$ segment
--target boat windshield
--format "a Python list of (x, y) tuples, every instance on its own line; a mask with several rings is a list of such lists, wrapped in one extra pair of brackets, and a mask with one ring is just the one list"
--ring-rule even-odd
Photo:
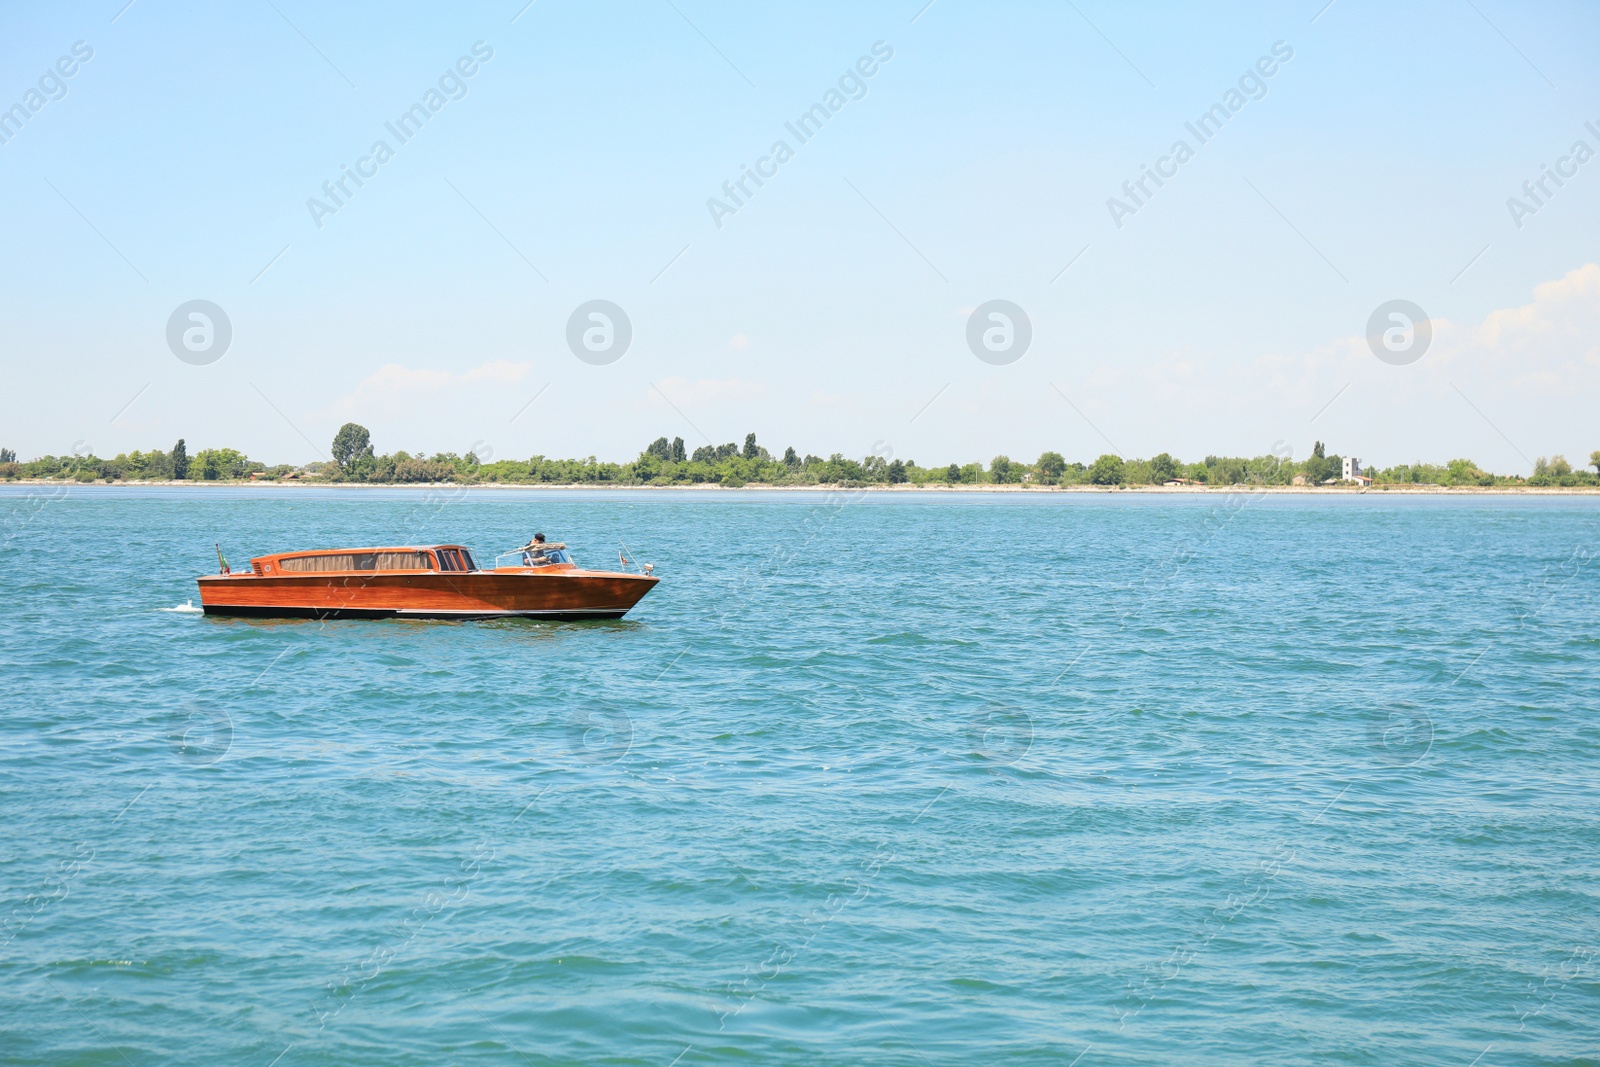
[(564, 544), (552, 544), (536, 549), (520, 549), (497, 556), (495, 562), (496, 568), (539, 567), (551, 566), (557, 564), (573, 564), (574, 560)]

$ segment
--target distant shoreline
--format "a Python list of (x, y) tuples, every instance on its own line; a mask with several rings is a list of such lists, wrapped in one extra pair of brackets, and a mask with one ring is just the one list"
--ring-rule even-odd
[(859, 491), (892, 494), (945, 493), (1018, 493), (1041, 494), (1082, 493), (1119, 494), (1179, 494), (1224, 495), (1240, 492), (1319, 496), (1400, 495), (1561, 495), (1600, 495), (1600, 487), (1462, 486), (1403, 484), (1362, 487), (1355, 486), (1209, 485), (1165, 486), (1143, 485), (1121, 486), (1082, 485), (1050, 486), (1014, 484), (926, 485), (870, 483), (861, 485), (785, 485), (749, 484), (734, 488), (711, 482), (664, 486), (593, 483), (564, 484), (484, 482), (388, 483), (222, 480), (158, 480), (77, 482), (58, 479), (9, 479), (0, 485), (54, 486), (63, 488), (100, 487), (255, 488), (285, 490), (375, 489), (388, 490), (474, 490), (649, 491), (666, 492), (699, 491), (814, 492), (835, 493)]

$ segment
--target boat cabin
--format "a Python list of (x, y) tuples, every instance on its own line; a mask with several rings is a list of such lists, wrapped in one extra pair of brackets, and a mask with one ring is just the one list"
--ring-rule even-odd
[(426, 547), (393, 547), (292, 552), (256, 557), (251, 560), (252, 572), (259, 576), (342, 573), (472, 572), (478, 569), (469, 550), (459, 545), (439, 545)]

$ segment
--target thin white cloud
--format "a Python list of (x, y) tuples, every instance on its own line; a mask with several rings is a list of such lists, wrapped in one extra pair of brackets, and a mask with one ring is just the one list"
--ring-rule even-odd
[(1531, 303), (1491, 312), (1481, 324), (1459, 336), (1444, 339), (1455, 346), (1464, 358), (1485, 361), (1514, 372), (1514, 380), (1528, 379), (1528, 384), (1545, 384), (1551, 374), (1573, 376), (1600, 369), (1600, 265), (1589, 263), (1560, 278), (1536, 285)]
[[(760, 396), (769, 390), (767, 384), (740, 378), (690, 380), (680, 377), (668, 377), (657, 383), (657, 388), (675, 405), (682, 407), (707, 407), (731, 400), (742, 400)], [(660, 405), (664, 402), (652, 390), (650, 394), (655, 404)]]
[(850, 395), (842, 393), (832, 393), (820, 390), (813, 390), (808, 396), (806, 404), (808, 408), (821, 410), (826, 409), (842, 411), (848, 410), (853, 411), (858, 409), (859, 405), (856, 398)]
[(461, 372), (424, 368), (412, 368), (393, 363), (387, 364), (361, 381), (353, 391), (337, 399), (331, 406), (331, 412), (341, 418), (352, 418), (378, 410), (391, 410), (408, 397), (433, 394), (455, 387), (488, 383), (508, 384), (522, 381), (532, 364), (495, 360)]
[[(1145, 387), (1167, 401), (1178, 392), (1211, 411), (1244, 414), (1266, 402), (1310, 415), (1347, 383), (1369, 386), (1381, 393), (1415, 397), (1450, 391), (1450, 381), (1465, 377), (1529, 395), (1530, 401), (1551, 400), (1551, 389), (1593, 383), (1600, 368), (1600, 265), (1590, 263), (1536, 286), (1528, 304), (1492, 310), (1478, 323), (1460, 323), (1437, 317), (1430, 320), (1433, 333), (1430, 349), (1416, 364), (1394, 367), (1376, 360), (1363, 335), (1342, 336), (1309, 351), (1263, 353), (1247, 361), (1248, 373), (1218, 373), (1203, 363), (1197, 366), (1193, 352), (1173, 353), (1140, 372)], [(1103, 368), (1085, 377), (1090, 389), (1121, 388), (1117, 368)]]

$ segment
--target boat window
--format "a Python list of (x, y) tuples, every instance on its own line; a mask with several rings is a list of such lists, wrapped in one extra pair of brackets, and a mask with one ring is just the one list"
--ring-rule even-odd
[(431, 569), (427, 553), (413, 551), (390, 551), (386, 552), (334, 553), (286, 558), (279, 561), (280, 569), (287, 572), (321, 572), (426, 571)]
[(347, 553), (293, 557), (280, 560), (279, 565), (283, 571), (296, 572), (321, 572), (344, 571), (359, 569), (352, 562), (352, 556)]
[(382, 571), (424, 571), (431, 570), (428, 556), (425, 552), (409, 551), (394, 551), (376, 553), (376, 569)]
[(459, 551), (452, 549), (436, 549), (441, 571), (453, 571), (465, 570)]
[(463, 549), (458, 552), (463, 562), (464, 569), (468, 571), (473, 571), (477, 569), (474, 561), (469, 551)]

